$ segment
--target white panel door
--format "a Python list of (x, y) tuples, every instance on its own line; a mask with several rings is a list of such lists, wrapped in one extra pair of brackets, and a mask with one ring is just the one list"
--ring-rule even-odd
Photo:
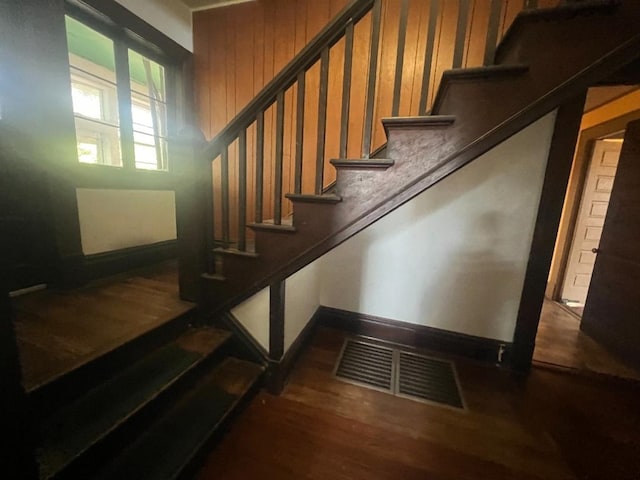
[(584, 305), (592, 275), (596, 254), (592, 250), (598, 248), (616, 172), (622, 141), (614, 140), (598, 140), (595, 144), (584, 188), (577, 221), (564, 280), (561, 298), (566, 301), (575, 302)]

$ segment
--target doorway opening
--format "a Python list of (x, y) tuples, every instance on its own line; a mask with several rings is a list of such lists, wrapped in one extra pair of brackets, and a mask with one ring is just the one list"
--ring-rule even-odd
[(601, 341), (599, 336), (585, 333), (582, 321), (584, 312), (589, 303), (591, 283), (605, 221), (610, 213), (610, 201), (627, 124), (640, 118), (640, 89), (638, 85), (591, 87), (588, 92), (576, 148), (546, 290), (546, 294), (537, 334), (533, 362), (580, 371), (640, 380), (640, 371), (621, 359), (610, 343)]
[(559, 291), (556, 295), (556, 300), (578, 316), (582, 318), (604, 223), (609, 206), (609, 202), (614, 182), (624, 135), (624, 130), (605, 137), (598, 138), (593, 141), (591, 153), (588, 162), (586, 177), (582, 185), (581, 197), (574, 229), (572, 235), (566, 240), (569, 244), (569, 252)]

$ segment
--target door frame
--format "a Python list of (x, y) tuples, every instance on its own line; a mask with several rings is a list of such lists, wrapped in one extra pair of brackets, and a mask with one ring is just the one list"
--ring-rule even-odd
[(557, 244), (555, 248), (553, 269), (549, 278), (546, 294), (550, 299), (556, 301), (560, 300), (561, 291), (568, 264), (571, 245), (574, 235), (579, 213), (581, 200), (587, 177), (590, 161), (596, 140), (623, 130), (629, 122), (640, 119), (640, 109), (604, 122), (582, 131), (579, 136), (572, 168), (572, 176), (575, 180), (570, 179), (567, 188), (563, 209), (563, 217), (560, 222), (557, 240)]
[[(580, 134), (580, 127), (587, 87), (579, 96), (567, 101), (558, 108), (555, 127), (553, 132), (542, 191), (517, 317), (512, 347), (508, 359), (508, 366), (518, 373), (525, 374), (531, 369), (536, 337), (553, 255), (570, 174)], [(636, 120), (640, 112), (635, 111), (589, 129), (591, 134), (606, 125), (614, 132), (624, 129), (629, 121)], [(605, 132), (596, 136), (606, 136)]]

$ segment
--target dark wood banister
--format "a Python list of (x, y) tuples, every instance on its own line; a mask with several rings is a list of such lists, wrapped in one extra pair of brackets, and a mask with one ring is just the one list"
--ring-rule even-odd
[(300, 72), (308, 69), (319, 59), (324, 49), (330, 47), (341, 39), (350, 20), (355, 23), (372, 9), (375, 0), (355, 0), (346, 7), (294, 57), (288, 65), (270, 82), (265, 87), (219, 134), (210, 141), (203, 151), (203, 157), (207, 160), (213, 160), (221, 153), (223, 148), (237, 138), (241, 130), (247, 128), (255, 120), (258, 113), (267, 109), (275, 100), (278, 93), (285, 90), (295, 83)]

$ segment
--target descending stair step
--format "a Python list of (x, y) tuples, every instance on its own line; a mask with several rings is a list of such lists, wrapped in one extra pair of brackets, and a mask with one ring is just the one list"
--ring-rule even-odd
[(343, 200), (340, 196), (332, 194), (319, 195), (307, 194), (287, 194), (284, 196), (294, 202), (307, 203), (318, 203), (333, 204), (341, 202)]
[(333, 159), (329, 161), (337, 168), (356, 169), (386, 169), (393, 166), (395, 160), (383, 158), (372, 158), (368, 159)]
[(39, 459), (41, 467), (41, 478), (49, 478), (68, 466), (82, 454), (94, 447), (119, 428), (127, 421), (147, 407), (156, 399), (222, 346), (232, 336), (229, 332), (209, 327), (190, 329), (175, 341), (153, 352), (67, 406), (61, 409), (49, 418), (42, 427), (42, 444), (39, 450)]
[(242, 360), (227, 358), (216, 370), (202, 379), (195, 388), (181, 399), (161, 418), (107, 466), (97, 477), (101, 480), (149, 479), (158, 480), (165, 480), (177, 478), (221, 423), (256, 382), (264, 370), (262, 366)]
[(244, 251), (233, 248), (224, 248), (220, 247), (214, 249), (213, 252), (218, 254), (238, 256), (243, 257), (253, 258), (257, 258), (260, 256), (256, 252)]

